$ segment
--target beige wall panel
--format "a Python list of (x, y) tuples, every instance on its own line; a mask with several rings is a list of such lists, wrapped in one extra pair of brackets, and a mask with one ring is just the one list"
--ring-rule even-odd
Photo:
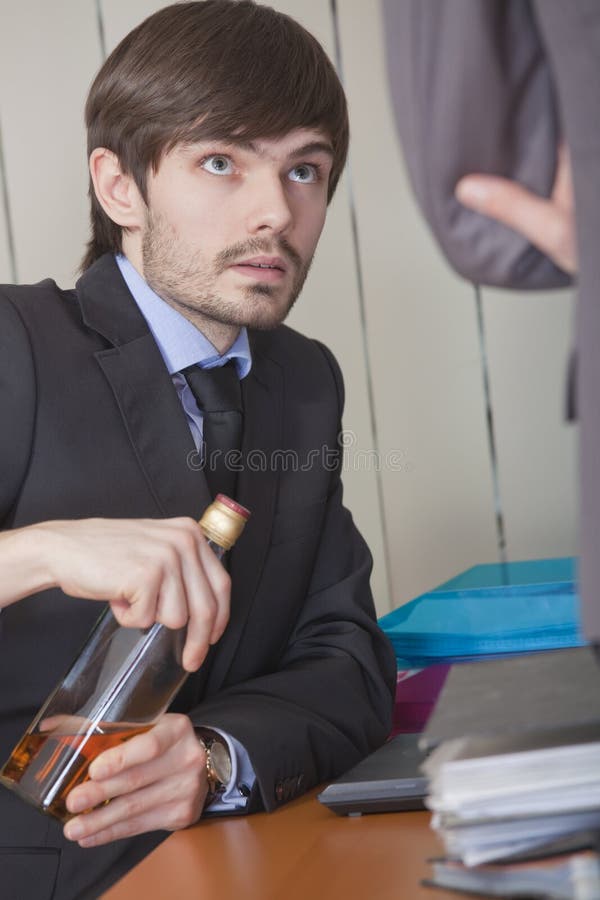
[(24, 0), (13, 4), (3, 3), (0, 36), (0, 112), (2, 119), (6, 171), (9, 187), (18, 278), (24, 282), (51, 276), (64, 286), (71, 286), (88, 234), (87, 172), (83, 120), (84, 99), (92, 76), (100, 61), (100, 54), (94, 0)]
[[(4, 192), (4, 187), (3, 180), (0, 176), (0, 283), (10, 283), (13, 279), (12, 267), (10, 257), (8, 224), (5, 213), (6, 205), (6, 200)], [(0, 146), (0, 154), (2, 154), (2, 146)]]
[(405, 176), (389, 100), (379, 4), (357, 0), (341, 0), (338, 4), (344, 73), (350, 105), (353, 137), (351, 160), (365, 290), (367, 328), (375, 398), (375, 412), (381, 452), (397, 454), (398, 468), (388, 465), (383, 470), (386, 521), (392, 567), (393, 599), (397, 605), (473, 564), (498, 559), (475, 307), (471, 288), (448, 271), (417, 210)]
[(126, 34), (150, 15), (165, 6), (169, 5), (168, 0), (124, 0), (100, 0), (100, 6), (104, 31), (106, 51), (108, 55), (117, 44)]
[[(329, 212), (328, 218), (312, 269), (302, 294), (289, 320), (289, 324), (306, 334), (324, 341), (334, 352), (344, 374), (346, 393), (346, 403), (344, 419), (345, 438), (347, 443), (344, 474), (345, 500), (370, 547), (374, 558), (372, 585), (379, 615), (384, 614), (392, 608), (386, 570), (382, 522), (377, 489), (377, 473), (371, 459), (374, 442), (372, 430), (363, 331), (361, 321), (355, 256), (352, 235), (347, 182), (342, 179)], [(334, 35), (329, 3), (318, 0), (305, 0), (302, 4), (289, 0), (277, 0), (269, 4), (296, 19), (318, 38), (333, 61), (334, 55)]]
[(517, 559), (577, 554), (577, 428), (565, 421), (566, 370), (571, 343), (573, 303), (572, 295), (565, 291), (542, 294), (485, 290), (484, 295), (485, 326), (490, 372), (490, 384), (498, 454), (500, 486), (506, 533), (508, 559)]
[(11, 269), (5, 223), (4, 217), (0, 212), (0, 283), (6, 284), (12, 282), (13, 278)]

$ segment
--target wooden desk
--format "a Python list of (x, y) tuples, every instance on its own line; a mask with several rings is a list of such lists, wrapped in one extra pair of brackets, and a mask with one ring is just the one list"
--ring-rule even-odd
[(394, 900), (439, 900), (441, 892), (423, 888), (419, 882), (430, 873), (427, 858), (440, 852), (440, 847), (429, 825), (430, 814), (425, 812), (375, 814), (354, 818), (336, 816), (315, 800), (317, 791), (312, 792), (273, 813), (203, 821), (191, 829), (175, 833), (103, 896), (103, 900), (232, 900)]

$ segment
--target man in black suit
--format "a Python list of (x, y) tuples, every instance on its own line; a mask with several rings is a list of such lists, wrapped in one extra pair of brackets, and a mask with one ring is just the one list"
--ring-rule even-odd
[[(167, 6), (133, 31), (108, 58), (92, 86), (86, 109), (92, 189), (92, 238), (75, 291), (62, 291), (50, 280), (31, 287), (3, 287), (0, 297), (0, 406), (6, 430), (0, 449), (1, 582), (0, 591), (0, 753), (8, 754), (84, 639), (106, 597), (123, 625), (189, 627), (183, 664), (192, 673), (168, 713), (148, 732), (97, 758), (89, 781), (69, 794), (68, 809), (76, 815), (64, 828), (1, 791), (0, 840), (7, 898), (94, 897), (170, 831), (196, 822), (205, 808), (219, 813), (269, 810), (348, 767), (384, 740), (390, 726), (395, 671), (392, 650), (377, 627), (369, 587), (370, 555), (342, 504), (339, 443), (344, 385), (329, 350), (281, 325), (303, 285), (346, 154), (348, 134), (345, 100), (337, 76), (318, 43), (292, 20), (254, 3), (211, 0)], [(211, 498), (201, 466), (203, 414), (183, 369), (233, 365), (240, 379), (243, 428), (236, 497), (253, 515), (230, 560), (230, 580), (213, 557), (195, 523)], [(207, 798), (205, 755), (197, 730), (221, 742), (232, 759), (233, 775), (216, 798)]]

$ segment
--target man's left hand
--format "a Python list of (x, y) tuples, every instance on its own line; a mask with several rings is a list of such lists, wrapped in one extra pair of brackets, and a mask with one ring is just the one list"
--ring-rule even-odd
[(165, 714), (150, 730), (100, 754), (90, 767), (90, 780), (72, 790), (67, 797), (67, 808), (72, 813), (82, 813), (69, 821), (64, 830), (65, 836), (85, 847), (97, 846), (123, 838), (155, 830), (180, 830), (196, 822), (201, 815), (208, 788), (206, 774), (204, 750), (188, 717), (177, 714)]

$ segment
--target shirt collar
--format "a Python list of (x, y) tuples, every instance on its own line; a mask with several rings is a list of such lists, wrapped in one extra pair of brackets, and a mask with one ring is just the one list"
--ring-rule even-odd
[(236, 366), (239, 378), (243, 379), (249, 373), (252, 363), (250, 347), (246, 327), (242, 328), (234, 343), (225, 354), (221, 355), (207, 338), (190, 322), (181, 314), (164, 301), (146, 282), (127, 258), (122, 254), (116, 254), (116, 261), (121, 273), (157, 344), (169, 373), (173, 375), (191, 365), (197, 364), (204, 368), (212, 368), (233, 360)]

